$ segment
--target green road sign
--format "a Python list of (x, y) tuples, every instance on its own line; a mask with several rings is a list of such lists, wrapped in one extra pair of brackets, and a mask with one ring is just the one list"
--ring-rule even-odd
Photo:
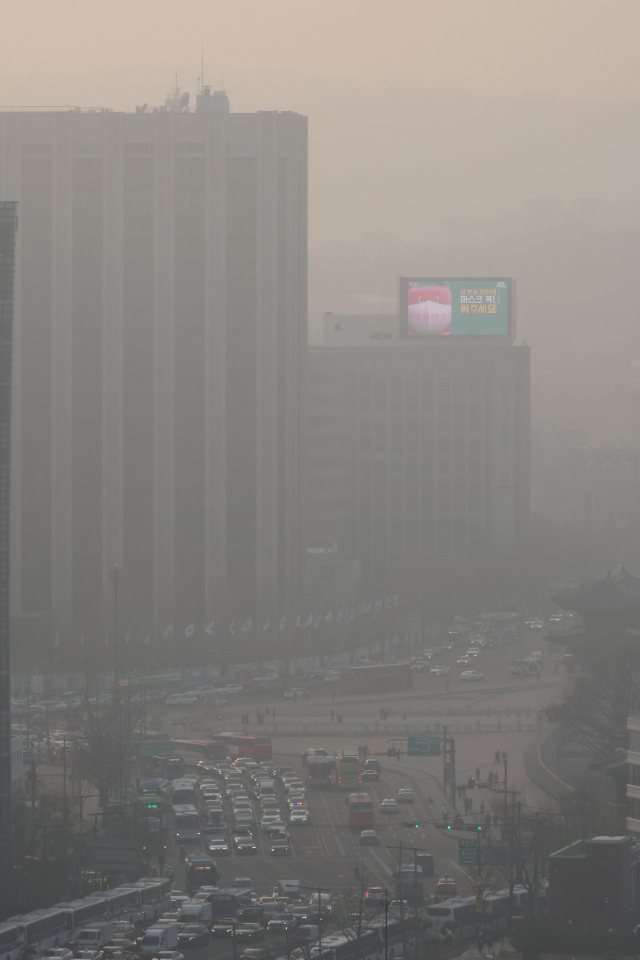
[[(474, 849), (468, 847), (459, 849), (459, 865), (463, 866), (476, 865), (478, 862), (478, 854), (477, 847)], [(488, 855), (492, 852), (484, 848), (480, 848), (480, 864), (483, 865), (491, 863), (493, 859)]]
[(428, 737), (408, 736), (407, 756), (427, 756), (436, 757), (440, 756), (441, 746), (441, 737)]
[(472, 848), (476, 849), (478, 842), (476, 838), (459, 838), (458, 843), (459, 849), (466, 848)]

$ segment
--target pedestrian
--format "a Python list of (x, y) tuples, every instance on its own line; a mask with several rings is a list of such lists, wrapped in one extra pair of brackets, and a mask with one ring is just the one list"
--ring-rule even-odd
[(495, 755), (495, 760), (496, 764), (500, 763), (501, 756), (500, 755), (500, 751), (498, 750), (496, 750)]
[(477, 784), (480, 780), (480, 768), (478, 767), (477, 766), (475, 776), (476, 782)]
[(491, 931), (488, 929), (484, 936), (485, 944), (490, 952), (493, 946), (493, 937)]
[(179, 850), (179, 862), (183, 863), (184, 861), (185, 863), (186, 855), (186, 849), (184, 845), (180, 843)]
[(334, 702), (335, 704), (336, 694), (335, 690), (332, 690), (332, 702)]
[(485, 825), (485, 830), (489, 831), (491, 824), (491, 815), (488, 811), (485, 816), (484, 827)]
[(481, 800), (480, 807), (480, 812), (482, 816), (484, 813), (484, 800)]
[(360, 868), (358, 863), (357, 862), (354, 866), (354, 878), (357, 882), (361, 880), (361, 875)]
[(338, 723), (342, 723), (343, 721), (342, 715), (340, 714), (338, 714), (336, 718)]
[(478, 952), (481, 953), (483, 952), (484, 940), (484, 936), (482, 931), (480, 929), (477, 936), (477, 944)]
[(406, 721), (407, 717), (406, 712), (405, 710), (403, 713), (403, 720)]

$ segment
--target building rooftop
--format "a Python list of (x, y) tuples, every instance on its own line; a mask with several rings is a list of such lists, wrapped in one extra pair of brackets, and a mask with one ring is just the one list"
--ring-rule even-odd
[(622, 567), (616, 571), (608, 573), (606, 577), (590, 583), (583, 583), (580, 587), (558, 593), (552, 599), (555, 604), (563, 609), (573, 611), (583, 615), (609, 613), (617, 614), (637, 611), (640, 616), (640, 578), (629, 573)]

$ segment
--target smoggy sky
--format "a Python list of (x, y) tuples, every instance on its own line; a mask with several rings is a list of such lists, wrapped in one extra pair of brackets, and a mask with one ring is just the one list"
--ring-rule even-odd
[(453, 82), (477, 91), (503, 94), (550, 93), (565, 97), (599, 99), (635, 97), (640, 94), (640, 59), (637, 48), (640, 29), (640, 4), (633, 0), (377, 0), (180, 0), (4, 0), (0, 5), (3, 27), (0, 42), (0, 76), (140, 69), (191, 63), (196, 76), (203, 41), (207, 61), (240, 70), (273, 69), (366, 80), (389, 75), (431, 82)]

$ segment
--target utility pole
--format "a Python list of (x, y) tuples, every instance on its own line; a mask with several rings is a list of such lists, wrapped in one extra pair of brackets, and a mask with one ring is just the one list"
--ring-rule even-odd
[(109, 574), (109, 578), (114, 586), (114, 672), (113, 707), (116, 712), (114, 718), (114, 730), (115, 734), (114, 743), (114, 752), (117, 751), (118, 780), (118, 799), (121, 804), (123, 797), (122, 768), (122, 755), (121, 716), (118, 681), (118, 595), (119, 585), (122, 580), (122, 572), (116, 563), (113, 570)]

